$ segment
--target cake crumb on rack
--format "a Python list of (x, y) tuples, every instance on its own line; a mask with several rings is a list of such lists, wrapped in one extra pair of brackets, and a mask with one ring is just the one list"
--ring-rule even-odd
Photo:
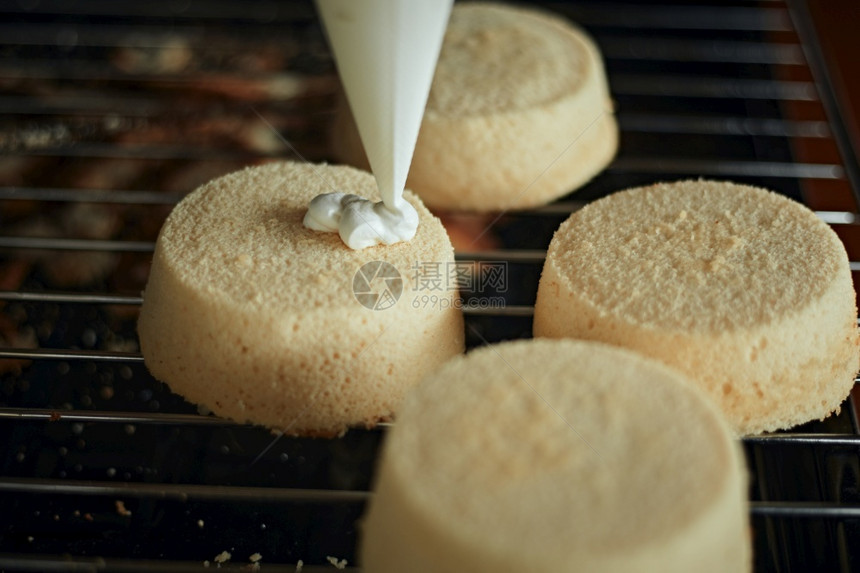
[(326, 556), (327, 561), (331, 564), (336, 568), (340, 570), (344, 570), (348, 562), (346, 559), (339, 560), (335, 557), (330, 556)]
[(301, 560), (298, 560), (296, 566), (295, 573), (301, 573), (303, 568), (303, 560), (299, 559)]
[(133, 513), (127, 509), (123, 501), (121, 500), (116, 500), (115, 505), (117, 514), (124, 517), (130, 517)]
[(215, 557), (214, 560), (218, 565), (219, 568), (221, 564), (228, 562), (232, 557), (231, 553), (227, 551), (223, 551)]

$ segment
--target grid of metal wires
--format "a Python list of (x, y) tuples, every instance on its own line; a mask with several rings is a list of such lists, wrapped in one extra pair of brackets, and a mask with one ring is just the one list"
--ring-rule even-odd
[[(284, 157), (323, 160), (337, 80), (311, 5), (301, 2), (153, 0), (142, 2), (22, 0), (0, 3), (0, 345), (0, 571), (198, 571), (205, 562), (227, 569), (253, 569), (258, 558), (264, 570), (293, 572), (301, 559), (307, 571), (332, 570), (332, 560), (355, 561), (356, 524), (368, 496), (375, 456), (385, 430), (354, 431), (337, 440), (277, 439), (262, 429), (230, 423), (198, 411), (148, 375), (137, 349), (134, 324), (155, 235), (171, 206), (198, 183), (248, 164)], [(846, 141), (803, 4), (777, 1), (622, 3), (585, 0), (548, 6), (587, 27), (603, 50), (622, 131), (621, 154), (605, 172), (573, 196), (542, 208), (499, 217), (488, 234), (457, 252), (461, 260), (506, 261), (509, 276), (503, 308), (481, 308), (481, 293), (467, 313), (469, 344), (530, 336), (532, 304), (546, 247), (557, 224), (584, 202), (639, 183), (699, 176), (731, 179), (768, 187), (805, 202), (842, 236), (853, 262), (860, 246), (856, 216), (857, 164), (844, 147)], [(744, 440), (752, 478), (751, 505), (756, 571), (860, 571), (860, 441), (856, 404), (852, 397), (837, 416), (787, 432)], [(488, 220), (456, 214), (448, 222), (467, 230)]]

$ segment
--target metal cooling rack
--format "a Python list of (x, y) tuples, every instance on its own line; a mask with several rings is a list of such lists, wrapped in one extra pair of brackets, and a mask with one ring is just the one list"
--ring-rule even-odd
[[(374, 459), (385, 430), (354, 431), (339, 440), (279, 439), (258, 428), (238, 425), (203, 414), (148, 376), (137, 349), (134, 324), (155, 235), (171, 206), (197, 184), (244, 165), (291, 155), (280, 136), (309, 160), (326, 160), (325, 134), (337, 81), (311, 6), (307, 3), (152, 0), (145, 2), (21, 0), (0, 2), (0, 410), (0, 571), (197, 571), (224, 551), (232, 553), (222, 570), (250, 570), (256, 552), (264, 571), (294, 571), (300, 559), (308, 572), (334, 570), (327, 557), (355, 561), (356, 521), (368, 496)], [(857, 171), (803, 3), (772, 2), (581, 2), (548, 5), (588, 28), (603, 49), (622, 132), (621, 152), (610, 168), (578, 193), (543, 208), (501, 216), (486, 236), (457, 250), (460, 260), (507, 261), (510, 276), (504, 309), (468, 309), (469, 344), (529, 336), (534, 296), (546, 246), (557, 224), (585, 202), (631, 185), (687, 177), (720, 177), (765, 186), (807, 203), (843, 237), (853, 262), (858, 260)], [(860, 442), (856, 402), (850, 397), (838, 416), (783, 433), (744, 440), (752, 477), (751, 506), (756, 571), (860, 571)], [(488, 220), (459, 216), (447, 220), (465, 233)]]

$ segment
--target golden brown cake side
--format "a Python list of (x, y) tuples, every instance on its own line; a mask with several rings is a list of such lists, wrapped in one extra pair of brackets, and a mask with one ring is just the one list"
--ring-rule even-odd
[[(181, 202), (167, 220), (159, 237), (138, 326), (145, 361), (153, 375), (193, 402), (204, 404), (217, 414), (294, 433), (339, 433), (352, 425), (371, 424), (390, 417), (408, 388), (439, 364), (463, 350), (462, 315), (453, 302), (456, 291), (450, 290), (437, 295), (449, 303), (448, 307), (415, 308), (408, 298), (414, 296), (416, 262), (444, 265), (453, 260), (453, 250), (442, 226), (411, 193), (406, 196), (422, 217), (418, 233), (411, 242), (353, 252), (335, 234), (313, 232), (301, 225), (308, 201), (318, 193), (345, 190), (377, 199), (372, 175), (349, 168), (293, 163), (276, 163), (241, 171), (210, 182)], [(353, 279), (360, 268), (375, 261), (385, 261), (397, 269), (403, 293), (395, 305), (379, 310), (366, 309), (355, 297)]]
[(458, 570), (493, 573), (569, 571), (734, 572), (750, 571), (750, 545), (742, 455), (724, 419), (706, 397), (674, 370), (625, 350), (591, 342), (535, 340), (492, 345), (451, 361), (408, 394), (397, 423), (387, 438), (363, 531), (360, 555), (364, 569), (380, 573), (408, 570), (423, 573)]
[(849, 391), (860, 364), (854, 288), (844, 248), (836, 235), (807, 208), (765, 190), (723, 182), (688, 181), (629, 190), (594, 203), (572, 216), (558, 230), (549, 249), (537, 296), (534, 330), (536, 336), (591, 339), (631, 348), (681, 370), (705, 389), (729, 417), (738, 433), (752, 434), (784, 428), (826, 416), (837, 409)]

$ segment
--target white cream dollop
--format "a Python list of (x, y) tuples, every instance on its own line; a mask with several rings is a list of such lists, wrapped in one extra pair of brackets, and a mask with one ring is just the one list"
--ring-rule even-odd
[(411, 240), (417, 231), (419, 220), (418, 214), (412, 205), (401, 198), (393, 209), (380, 202), (374, 202), (356, 195), (339, 192), (317, 195), (310, 203), (303, 221), (304, 226), (316, 231), (338, 232), (344, 243), (351, 248), (356, 250), (381, 244), (390, 245), (398, 242)]

